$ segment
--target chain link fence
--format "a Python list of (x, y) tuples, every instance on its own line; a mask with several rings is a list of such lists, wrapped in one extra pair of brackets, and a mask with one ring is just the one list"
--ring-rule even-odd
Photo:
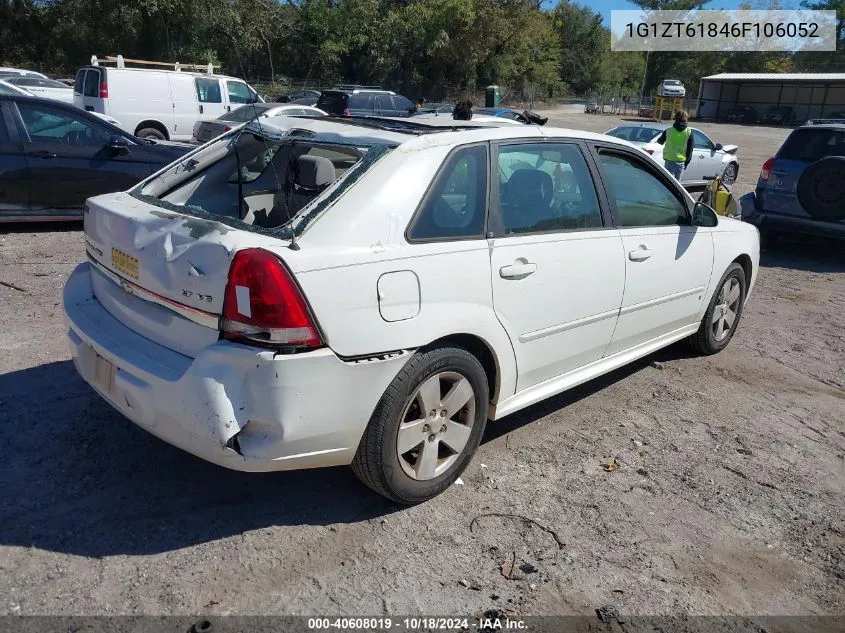
[(641, 100), (638, 96), (634, 97), (615, 94), (602, 94), (594, 97), (585, 98), (585, 111), (590, 113), (640, 117), (652, 119), (671, 119), (677, 108), (675, 104), (680, 101), (680, 109), (686, 110), (691, 118), (695, 117), (698, 106), (698, 96), (688, 95), (680, 100), (668, 98), (663, 99), (661, 113), (656, 111), (658, 98), (656, 95), (645, 97)]
[[(419, 97), (424, 97), (429, 103), (455, 103), (462, 100), (470, 100), (475, 107), (483, 107), (485, 103), (485, 87), (469, 87), (444, 83), (432, 85), (412, 85), (407, 91), (387, 83), (378, 87), (402, 94), (415, 103)], [(322, 78), (277, 78), (273, 81), (268, 77), (251, 77), (246, 80), (267, 100), (276, 100), (279, 96), (302, 90), (311, 90), (324, 91), (340, 86), (348, 87), (363, 84), (342, 79)], [(552, 104), (556, 102), (553, 96), (531, 84), (523, 86), (500, 86), (500, 106), (518, 109), (528, 109)], [(366, 83), (370, 87), (374, 86), (370, 83)]]

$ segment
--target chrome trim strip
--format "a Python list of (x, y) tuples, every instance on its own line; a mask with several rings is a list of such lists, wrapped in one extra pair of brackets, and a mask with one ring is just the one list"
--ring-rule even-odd
[(89, 261), (100, 273), (123, 289), (127, 293), (144, 301), (163, 307), (181, 317), (210, 329), (219, 330), (220, 316), (184, 305), (159, 295), (123, 278), (107, 268), (93, 257), (89, 251)]
[(619, 309), (612, 310), (586, 317), (554, 326), (520, 335), (518, 339), (521, 343), (525, 343), (582, 326), (592, 324), (618, 315)]
[(643, 302), (638, 304), (622, 307), (620, 311), (620, 316), (643, 309), (651, 307), (699, 293), (703, 293), (705, 289), (704, 286), (702, 286), (662, 297)]

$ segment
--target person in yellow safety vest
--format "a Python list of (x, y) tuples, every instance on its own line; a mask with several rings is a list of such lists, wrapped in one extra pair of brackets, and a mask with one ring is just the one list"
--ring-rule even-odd
[(686, 111), (679, 111), (675, 113), (673, 126), (664, 130), (658, 138), (657, 143), (664, 145), (663, 154), (665, 168), (679, 181), (685, 168), (689, 165), (692, 157), (693, 141), (691, 129), (687, 127), (688, 115)]

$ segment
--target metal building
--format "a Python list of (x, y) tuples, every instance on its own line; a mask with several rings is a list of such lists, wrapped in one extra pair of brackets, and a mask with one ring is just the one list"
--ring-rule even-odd
[(784, 120), (777, 122), (798, 124), (813, 118), (821, 118), (845, 112), (845, 73), (724, 73), (702, 78), (700, 83), (697, 112), (697, 119), (721, 119), (743, 107), (753, 107), (759, 120), (764, 120), (768, 113), (771, 120), (773, 112), (779, 112)]

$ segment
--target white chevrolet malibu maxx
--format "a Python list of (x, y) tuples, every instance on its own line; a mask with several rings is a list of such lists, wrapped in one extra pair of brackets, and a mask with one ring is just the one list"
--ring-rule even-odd
[(266, 471), (350, 464), (365, 485), (399, 503), (418, 503), (440, 493), (462, 473), (480, 443), (486, 424), (685, 338), (705, 355), (721, 351), (734, 335), (758, 270), (759, 242), (755, 227), (722, 217), (694, 201), (663, 168), (630, 144), (606, 136), (554, 128), (451, 121), (275, 118), (261, 119), (197, 149), (128, 192), (90, 198), (84, 217), (88, 261), (75, 269), (63, 292), (70, 347), (78, 371), (111, 405), (147, 431), (208, 461), (242, 471)]

